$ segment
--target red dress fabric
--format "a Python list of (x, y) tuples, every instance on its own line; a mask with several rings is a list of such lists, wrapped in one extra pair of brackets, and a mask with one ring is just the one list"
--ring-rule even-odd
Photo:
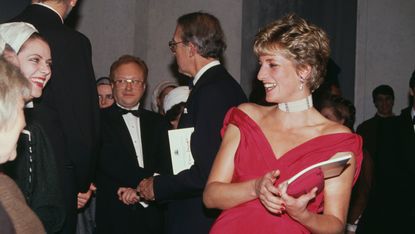
[[(320, 136), (307, 141), (285, 153), (285, 154), (277, 160), (270, 145), (259, 127), (251, 118), (238, 108), (233, 108), (228, 111), (224, 121), (223, 133), (228, 125), (232, 124), (238, 127), (240, 131), (240, 142), (234, 158), (234, 172), (232, 182), (240, 182), (252, 179), (257, 178), (272, 170), (280, 169), (280, 176), (275, 183), (278, 184), (288, 179), (303, 169), (311, 165), (328, 159), (338, 152), (354, 152), (356, 159), (356, 171), (353, 183), (355, 182), (359, 174), (362, 157), (362, 143), (361, 139), (358, 135), (349, 133), (339, 133)], [(283, 233), (287, 234), (302, 233), (310, 233), (305, 227), (293, 219), (288, 214), (276, 215), (272, 214), (260, 203), (259, 199), (255, 199), (224, 211), (220, 215), (215, 222), (210, 232), (211, 234), (254, 233)], [(324, 194), (321, 191), (308, 205), (307, 209), (316, 213), (321, 213), (323, 209)], [(321, 183), (325, 182), (320, 177)]]

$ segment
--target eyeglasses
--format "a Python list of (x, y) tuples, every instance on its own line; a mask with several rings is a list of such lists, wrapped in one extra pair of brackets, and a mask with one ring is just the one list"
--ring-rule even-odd
[(182, 41), (176, 42), (173, 40), (172, 40), (168, 42), (168, 45), (172, 53), (175, 53), (177, 48), (177, 45), (181, 43), (185, 43), (185, 41)]
[(113, 82), (117, 88), (126, 88), (129, 83), (133, 88), (137, 88), (143, 86), (144, 82), (145, 81), (140, 80), (124, 79), (120, 79), (118, 80), (114, 80)]

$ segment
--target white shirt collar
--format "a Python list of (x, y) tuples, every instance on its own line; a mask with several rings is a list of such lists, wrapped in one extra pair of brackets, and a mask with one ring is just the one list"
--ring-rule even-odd
[(413, 119), (415, 115), (415, 111), (414, 107), (412, 108), (411, 109), (411, 118)]
[(42, 3), (32, 3), (34, 4), (43, 6), (50, 9), (56, 13), (60, 18), (62, 22), (63, 25), (64, 21), (61, 15), (53, 8), (46, 4)]
[(116, 105), (123, 109), (130, 110), (138, 110), (138, 109), (140, 105), (140, 103), (139, 103), (135, 106), (131, 108), (126, 108), (122, 106), (117, 103), (116, 104)]
[(25, 104), (25, 108), (34, 108), (34, 105), (33, 101), (31, 101)]
[(221, 63), (217, 60), (215, 60), (207, 64), (198, 71), (195, 76), (193, 80), (193, 84), (195, 85), (196, 83), (205, 72), (210, 68), (214, 66), (216, 66), (220, 64)]

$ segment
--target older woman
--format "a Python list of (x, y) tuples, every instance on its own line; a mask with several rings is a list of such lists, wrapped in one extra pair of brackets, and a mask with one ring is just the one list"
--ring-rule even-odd
[[(28, 82), (20, 73), (15, 66), (11, 65), (0, 55), (0, 164), (16, 159), (16, 143), (20, 133), (25, 125), (23, 110), (25, 99), (29, 97), (30, 91), (30, 87)], [(13, 228), (16, 233), (45, 233), (42, 224), (33, 212), (27, 205), (22, 193), (13, 181), (6, 175), (0, 172), (0, 203), (6, 212), (13, 224)], [(0, 230), (3, 231), (3, 224), (0, 222)]]
[[(224, 121), (223, 140), (212, 169), (204, 193), (204, 204), (210, 208), (218, 208), (224, 210), (211, 229), (212, 233), (340, 233), (344, 230), (352, 186), (358, 175), (361, 161), (361, 140), (359, 136), (352, 134), (348, 128), (324, 118), (313, 106), (311, 94), (322, 82), (329, 54), (329, 42), (325, 32), (301, 18), (291, 14), (268, 25), (256, 35), (254, 50), (259, 59), (260, 68), (257, 77), (264, 85), (267, 102), (278, 103), (276, 106), (266, 107), (250, 104), (244, 104), (229, 111)], [(287, 180), (301, 170), (313, 164), (345, 153), (352, 155), (349, 165), (339, 176), (328, 179), (313, 174), (303, 183), (287, 185)], [(292, 191), (303, 187), (307, 192), (295, 195)]]

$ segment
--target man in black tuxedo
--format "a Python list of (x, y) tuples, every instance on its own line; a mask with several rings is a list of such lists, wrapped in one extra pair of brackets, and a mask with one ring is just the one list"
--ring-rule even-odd
[(116, 103), (111, 106), (102, 110), (102, 125), (101, 129), (102, 135), (102, 145), (99, 157), (97, 171), (97, 184), (96, 211), (97, 233), (161, 233), (163, 228), (161, 209), (154, 203), (123, 204), (118, 198), (117, 191), (119, 187), (135, 187), (137, 182), (156, 173), (171, 173), (167, 132), (168, 124), (161, 115), (141, 108), (140, 101), (145, 91), (148, 71), (146, 65), (141, 59), (128, 55), (123, 55), (111, 67), (110, 77), (113, 88), (113, 95)]
[(405, 171), (404, 178), (405, 187), (408, 189), (408, 199), (405, 201), (410, 201), (410, 203), (406, 210), (408, 211), (407, 226), (408, 228), (415, 218), (415, 202), (410, 198), (411, 190), (411, 185), (415, 178), (415, 70), (414, 70), (410, 79), (409, 83), (410, 105), (406, 108), (402, 110), (400, 116), (398, 117), (398, 121), (400, 125), (400, 139), (402, 146), (401, 148), (403, 160), (402, 160), (401, 164), (404, 168), (403, 170)]
[(91, 46), (87, 37), (63, 24), (63, 20), (76, 4), (78, 0), (32, 0), (32, 4), (27, 7), (21, 14), (15, 17), (12, 21), (22, 21), (31, 23), (37, 28), (42, 36), (46, 38), (50, 45), (53, 59), (52, 76), (50, 83), (45, 88), (41, 99), (35, 101), (34, 119), (41, 124), (51, 142), (57, 160), (64, 201), (67, 209), (67, 215), (64, 227), (64, 233), (74, 233), (76, 228), (77, 194), (88, 190), (94, 168), (97, 150), (97, 144), (99, 137), (99, 108), (91, 57)]
[(239, 85), (220, 63), (219, 59), (226, 47), (224, 40), (224, 34), (217, 18), (212, 15), (201, 12), (197, 12), (184, 15), (178, 18), (173, 40), (169, 42), (169, 46), (176, 59), (180, 72), (193, 78), (192, 85), (194, 85), (191, 91), (183, 113), (180, 118), (178, 128), (194, 127), (194, 131), (191, 137), (191, 150), (194, 160), (194, 164), (190, 169), (184, 170), (176, 175), (163, 175), (151, 177), (140, 182), (138, 189), (141, 197), (150, 200), (154, 199), (159, 202), (168, 201), (168, 209), (166, 215), (166, 224), (165, 233), (198, 234), (208, 233), (212, 223), (217, 216), (217, 210), (207, 210), (203, 204), (202, 195), (211, 167), (221, 142), (221, 137), (220, 133), (225, 115), (230, 108), (246, 101), (246, 97)]

